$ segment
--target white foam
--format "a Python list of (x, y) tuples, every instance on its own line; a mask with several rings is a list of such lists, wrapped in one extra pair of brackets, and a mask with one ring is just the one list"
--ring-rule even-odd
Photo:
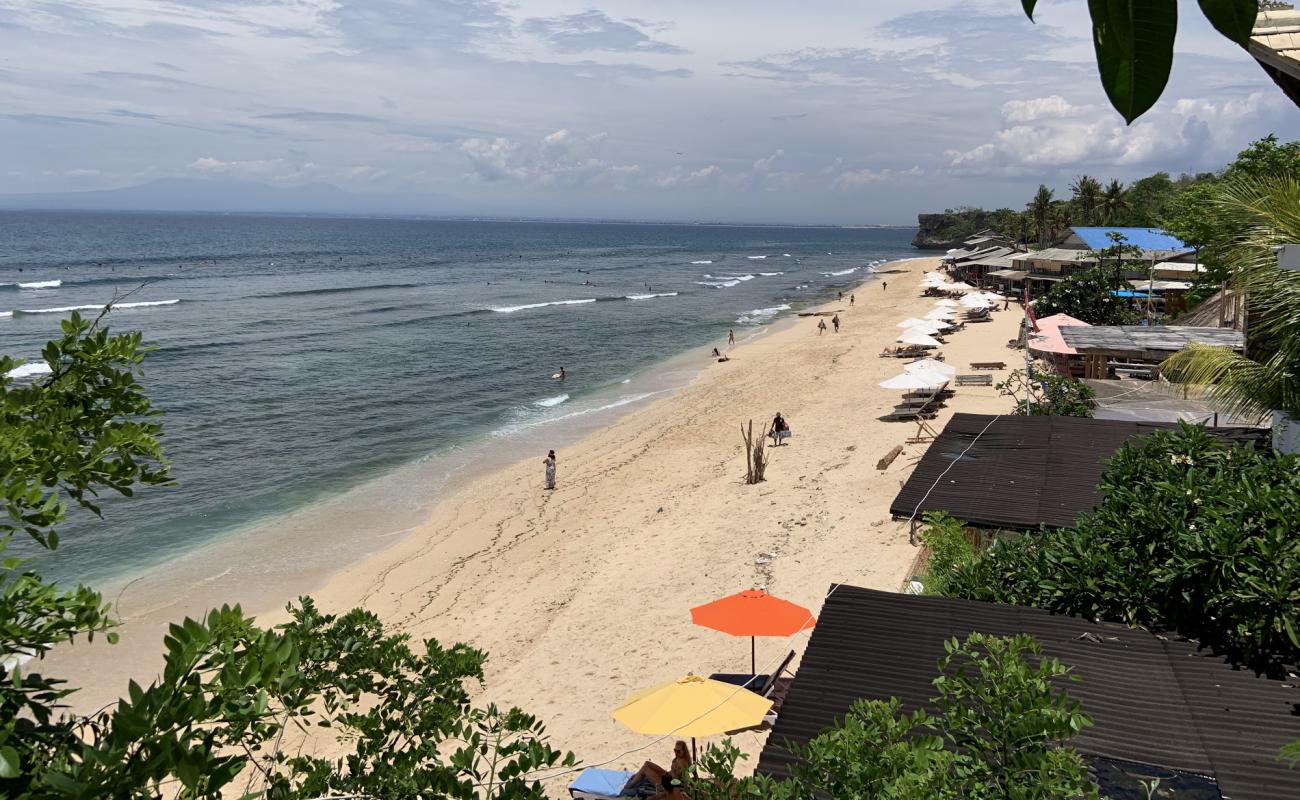
[(765, 255), (756, 255), (752, 256), (747, 256), (748, 259), (753, 260), (760, 260), (765, 259), (769, 256)]
[(656, 293), (636, 295), (631, 295), (625, 296), (626, 299), (636, 301), (664, 297), (674, 297), (678, 295), (677, 291), (668, 293)]
[(783, 253), (782, 255), (787, 258), (792, 257), (791, 254), (787, 253)]
[(13, 311), (0, 311), (0, 318), (12, 317)]
[[(15, 309), (16, 312), (24, 314), (65, 313), (74, 311), (97, 310), (103, 309), (105, 305), (81, 305), (73, 306), (38, 309)], [(179, 299), (157, 301), (142, 301), (130, 303), (113, 304), (113, 309), (122, 309), (174, 305), (180, 303)]]
[(755, 309), (740, 317), (736, 320), (737, 324), (760, 324), (768, 321), (781, 312), (791, 308), (790, 304), (783, 304), (774, 307)]
[(22, 378), (40, 375), (50, 374), (52, 370), (48, 364), (44, 362), (29, 362), (7, 372), (7, 377), (14, 378)]
[(853, 273), (860, 269), (857, 267), (847, 269), (838, 271), (820, 273), (824, 276), (829, 277), (835, 277), (848, 275)]
[(49, 280), (24, 283), (17, 283), (19, 289), (37, 289), (56, 288), (62, 285), (62, 280)]
[(596, 302), (596, 298), (565, 300), (504, 307), (493, 307), (488, 310), (500, 313), (513, 313), (524, 310), (546, 307), (551, 306), (584, 304)]
[(714, 263), (712, 260), (697, 260), (690, 263), (696, 265), (708, 265)]
[(740, 281), (736, 280), (730, 280), (728, 281), (696, 281), (695, 285), (707, 286), (717, 288), (728, 288), (738, 285)]
[(547, 408), (554, 407), (570, 399), (570, 394), (562, 394), (555, 396), (543, 399), (534, 402), (534, 405)]
[(493, 436), (499, 437), (508, 436), (539, 425), (549, 424), (603, 411), (607, 411), (673, 391), (672, 389), (663, 389), (658, 391), (629, 395), (609, 403), (595, 407), (577, 410), (555, 417), (535, 418), (514, 423), (502, 427), (492, 432)]
[(784, 272), (760, 272), (759, 275), (762, 276), (767, 277), (784, 275)]
[(716, 276), (707, 274), (703, 277), (710, 280), (727, 281), (748, 281), (757, 277), (753, 274), (737, 275), (718, 275)]

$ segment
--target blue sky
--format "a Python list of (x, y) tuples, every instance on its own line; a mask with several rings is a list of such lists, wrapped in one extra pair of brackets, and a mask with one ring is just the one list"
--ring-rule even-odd
[(1250, 140), (1269, 132), (1300, 137), (1300, 114), (1245, 54), (1213, 33), (1191, 0), (1180, 0), (1182, 20), (1173, 79), (1160, 104), (1130, 128), (1109, 108), (1096, 77), (1084, 0), (1042, 0), (1035, 25), (1024, 18), (1018, 0), (897, 2), (678, 0), (513, 0), (0, 0), (0, 193), (108, 189), (169, 177), (253, 180), (280, 187), (330, 183), (380, 204), (398, 201), (440, 213), (846, 223), (906, 223), (919, 212), (965, 204), (1022, 206), (1040, 181), (1061, 189), (1079, 172), (1128, 180), (1157, 170), (1194, 171), (1219, 167)]

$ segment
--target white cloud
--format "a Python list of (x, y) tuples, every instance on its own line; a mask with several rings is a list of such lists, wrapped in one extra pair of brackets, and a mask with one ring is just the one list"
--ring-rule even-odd
[(1075, 106), (1059, 95), (1023, 100), (1011, 100), (1002, 105), (1002, 117), (1009, 122), (1029, 122), (1041, 119), (1070, 117), (1085, 113), (1097, 113), (1101, 110), (1094, 106)]
[(693, 187), (717, 185), (723, 174), (722, 168), (715, 164), (711, 164), (696, 170), (689, 170), (683, 166), (677, 165), (655, 177), (653, 181), (654, 185), (662, 189), (672, 189), (680, 187)]
[(604, 132), (587, 135), (575, 133), (565, 128), (550, 133), (535, 144), (520, 143), (504, 137), (464, 139), (460, 144), (460, 151), (469, 159), (472, 171), (469, 177), (480, 182), (516, 181), (543, 186), (585, 186), (603, 185), (619, 188), (642, 171), (640, 165), (616, 163), (602, 156), (608, 137)]
[(890, 168), (875, 170), (868, 168), (842, 172), (832, 181), (832, 188), (846, 190), (860, 188), (876, 184), (923, 176), (926, 171), (918, 165), (902, 170), (897, 170)]

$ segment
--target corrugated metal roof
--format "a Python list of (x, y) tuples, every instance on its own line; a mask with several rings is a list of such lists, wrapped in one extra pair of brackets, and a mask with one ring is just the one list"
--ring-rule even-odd
[(948, 598), (911, 596), (840, 585), (827, 597), (775, 725), (759, 758), (758, 773), (787, 776), (791, 759), (786, 742), (804, 744), (844, 715), (854, 700), (898, 698), (907, 712), (930, 707), (937, 661), (944, 655), (943, 642), (975, 631), (993, 635), (1031, 634), (1046, 653), (1070, 667), (1079, 680), (1065, 687), (1094, 721), (1070, 742), (1086, 756), (1132, 761), (1215, 777), (1225, 798), (1236, 800), (1280, 800), (1300, 797), (1300, 770), (1290, 770), (1275, 757), (1283, 745), (1300, 737), (1300, 687), (1237, 669), (1178, 636), (1158, 637), (1144, 630), (1050, 614), (1041, 610)]
[(1068, 345), (1083, 353), (1089, 352), (1157, 359), (1165, 357), (1193, 343), (1226, 347), (1238, 350), (1244, 349), (1244, 335), (1240, 332), (1229, 328), (1178, 326), (1094, 326), (1086, 328), (1063, 329), (1062, 333)]
[(1089, 254), (1090, 251), (1064, 248), (1046, 248), (1041, 250), (1018, 254), (1011, 256), (1012, 261), (1018, 263), (1038, 260), (1077, 263), (1095, 263), (1097, 259)]
[(960, 266), (983, 266), (999, 268), (1003, 268), (1012, 266), (1011, 255), (1011, 251), (1007, 250), (1004, 254), (993, 256), (985, 256), (970, 260), (961, 263)]
[(1119, 227), (1073, 227), (1072, 231), (1080, 238), (1087, 247), (1093, 250), (1102, 250), (1110, 247), (1114, 244), (1107, 235), (1113, 232), (1125, 237), (1125, 243), (1148, 251), (1185, 251), (1191, 249), (1178, 238), (1162, 230), (1153, 228)]
[[(1122, 421), (1067, 417), (1005, 415), (1001, 417), (956, 413), (935, 439), (891, 504), (890, 513), (906, 519), (927, 511), (945, 511), (975, 527), (1032, 530), (1043, 524), (1053, 527), (1071, 527), (1080, 514), (1095, 509), (1102, 499), (1097, 490), (1106, 460), (1132, 438), (1175, 427), (1167, 423)], [(1249, 428), (1209, 428), (1209, 433), (1229, 440), (1256, 443), (1267, 441), (1268, 430)], [(1063, 327), (1062, 334), (1078, 328)]]

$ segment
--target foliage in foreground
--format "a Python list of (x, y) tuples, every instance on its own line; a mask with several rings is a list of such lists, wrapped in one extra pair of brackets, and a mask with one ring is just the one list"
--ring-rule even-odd
[[(1091, 417), (1096, 393), (1092, 388), (1082, 382), (1051, 372), (1035, 371), (1032, 380), (1027, 380), (1025, 370), (1014, 370), (1005, 381), (995, 385), (1000, 395), (1012, 398), (1016, 402), (1014, 414), (1037, 416), (1056, 416)], [(1027, 389), (1032, 396), (1026, 398)]]
[(976, 558), (975, 548), (965, 534), (963, 523), (944, 512), (929, 511), (923, 514), (923, 525), (920, 537), (928, 552), (925, 570), (919, 579), (926, 594), (943, 596), (948, 594), (948, 578), (956, 571)]
[(1225, 181), (1212, 199), (1210, 211), (1236, 229), (1225, 261), (1237, 289), (1247, 294), (1250, 313), (1249, 351), (1243, 354), (1208, 346), (1191, 346), (1166, 360), (1162, 371), (1171, 381), (1210, 386), (1210, 399), (1230, 413), (1258, 417), (1276, 408), (1300, 415), (1300, 273), (1279, 268), (1273, 247), (1300, 241), (1300, 174), (1286, 177), (1245, 178)]
[(741, 781), (714, 776), (731, 776), (738, 752), (727, 743), (720, 748), (708, 748), (701, 759), (702, 778), (688, 784), (687, 794), (693, 798), (736, 800), (745, 797), (779, 800), (812, 800), (817, 797), (856, 798), (875, 800), (1002, 800), (1076, 800), (1098, 796), (1080, 756), (1065, 743), (1091, 722), (1061, 685), (1072, 678), (1059, 660), (1043, 657), (1039, 645), (1027, 635), (1004, 638), (975, 633), (961, 643), (955, 638), (945, 642), (946, 656), (938, 661), (933, 716), (923, 711), (905, 712), (897, 699), (856, 701), (845, 717), (804, 746), (795, 748), (791, 779), (780, 781), (761, 776)]
[[(322, 615), (308, 598), (290, 609), (293, 621), (271, 630), (261, 629), (237, 607), (213, 610), (202, 620), (188, 619), (168, 629), (163, 674), (147, 687), (131, 682), (121, 701), (86, 717), (71, 713), (64, 703), (75, 689), (39, 671), (44, 655), (57, 646), (109, 631), (115, 624), (100, 594), (85, 586), (66, 589), (46, 582), (22, 560), (7, 557), (0, 565), (0, 652), (6, 660), (0, 688), (0, 796), (18, 798), (121, 798), (258, 796), (272, 798), (311, 798), (337, 793), (383, 797), (544, 798), (543, 790), (530, 774), (574, 761), (549, 745), (541, 723), (521, 711), (473, 707), (466, 686), (482, 679), (485, 654), (459, 644), (446, 649), (433, 639), (414, 646), (407, 636), (387, 633), (376, 616), (359, 608), (339, 616)], [(169, 483), (153, 407), (136, 379), (144, 353), (139, 334), (115, 335), (75, 315), (63, 324), (63, 337), (44, 348), (50, 376), (18, 385), (4, 375), (17, 363), (0, 357), (0, 464), (8, 522), (0, 523), (0, 553), (19, 530), (53, 550), (70, 500), (97, 513), (93, 498), (105, 490), (129, 496), (137, 486)], [(340, 754), (330, 758), (301, 753), (297, 745), (311, 732), (319, 733)]]
[(950, 595), (1180, 631), (1235, 653), (1243, 660), (1266, 668), (1268, 659), (1300, 657), (1300, 538), (1294, 534), (1300, 515), (1300, 456), (1276, 456), (1245, 446), (1227, 446), (1198, 426), (1181, 425), (1179, 430), (1152, 434), (1139, 444), (1126, 444), (1111, 460), (1100, 487), (1105, 497), (1097, 510), (1080, 517), (1074, 529), (1044, 530), (1001, 542), (966, 564), (958, 564), (946, 580)]

